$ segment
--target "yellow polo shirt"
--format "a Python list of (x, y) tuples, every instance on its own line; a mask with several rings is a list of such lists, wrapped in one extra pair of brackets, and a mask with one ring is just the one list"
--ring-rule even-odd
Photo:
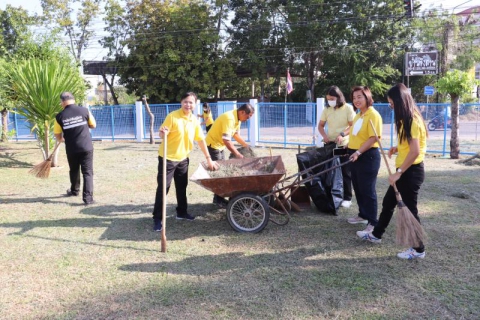
[[(383, 124), (381, 116), (373, 107), (369, 107), (363, 116), (362, 116), (361, 112), (357, 113), (353, 121), (353, 124), (350, 130), (350, 138), (348, 148), (358, 150), (364, 142), (366, 142), (370, 137), (374, 137), (375, 133), (370, 123), (370, 119), (373, 123), (380, 139), (382, 135), (382, 130)], [(374, 147), (380, 147), (377, 141), (371, 146)]]
[(204, 112), (203, 114), (203, 118), (206, 126), (212, 125), (213, 123), (213, 116), (211, 112), (207, 113)]
[[(167, 154), (166, 158), (171, 161), (181, 161), (187, 158), (193, 147), (193, 142), (203, 140), (204, 136), (203, 131), (197, 119), (193, 114), (186, 115), (181, 108), (168, 114), (161, 126), (169, 127), (169, 133), (167, 137)], [(163, 140), (158, 151), (159, 156), (163, 157)]]
[[(426, 133), (425, 126), (423, 120), (416, 116), (415, 115), (412, 124), (411, 129), (411, 133), (412, 139), (416, 139), (419, 141), (420, 149), (420, 153), (415, 160), (413, 164), (417, 164), (421, 163), (424, 159), (426, 151), (427, 146), (426, 139)], [(395, 163), (397, 168), (401, 166), (405, 160), (406, 157), (410, 150), (408, 141), (406, 139), (401, 142), (397, 134), (398, 147), (397, 145), (398, 153)], [(400, 133), (403, 129), (403, 124), (400, 130)]]
[(224, 150), (226, 147), (222, 139), (231, 140), (235, 133), (239, 132), (240, 130), (241, 123), (238, 119), (237, 109), (233, 109), (235, 110), (228, 111), (219, 116), (214, 122), (212, 126), (207, 134), (206, 141), (207, 145), (215, 149), (220, 150)]
[[(344, 104), (344, 105), (338, 108), (332, 107), (328, 107), (324, 108), (319, 121), (325, 121), (328, 127), (327, 134), (330, 141), (334, 141), (342, 131), (349, 126), (349, 122), (353, 121), (355, 116), (355, 112), (352, 106), (348, 104)], [(341, 145), (343, 146), (347, 146), (349, 141), (349, 137), (348, 135), (343, 138)]]

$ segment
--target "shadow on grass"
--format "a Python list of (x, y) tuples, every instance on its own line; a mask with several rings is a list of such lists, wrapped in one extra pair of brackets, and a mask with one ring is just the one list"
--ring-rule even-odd
[(4, 153), (0, 153), (0, 168), (32, 168), (33, 164), (15, 159), (16, 153), (10, 153), (6, 152)]
[[(87, 214), (99, 216), (95, 218), (77, 218), (50, 220), (42, 220), (26, 221), (11, 223), (0, 223), (0, 228), (20, 229), (9, 234), (10, 235), (24, 235), (32, 230), (42, 228), (104, 228), (105, 230), (98, 240), (148, 241), (159, 241), (160, 237), (160, 233), (153, 231), (153, 221), (152, 216), (136, 218), (134, 215), (142, 214), (151, 212), (151, 206), (140, 206), (132, 205), (114, 206), (110, 205), (101, 207), (87, 207), (81, 211)], [(194, 221), (175, 220), (175, 212), (167, 214), (167, 234), (169, 240), (182, 240), (194, 237), (203, 237), (216, 236), (220, 234), (233, 232), (228, 226), (226, 219), (218, 219), (217, 214), (207, 216), (209, 218), (199, 218)], [(45, 238), (54, 241), (71, 241), (54, 237), (50, 238)], [(27, 201), (25, 199), (20, 199), (21, 204)]]
[[(137, 263), (120, 266), (118, 270), (133, 272), (164, 273), (202, 276), (215, 275), (229, 273), (236, 273), (243, 270), (250, 272), (258, 268), (263, 268), (266, 266), (282, 268), (287, 267), (298, 267), (321, 266), (325, 269), (327, 265), (333, 266), (339, 263), (344, 263), (347, 261), (355, 261), (355, 264), (362, 263), (369, 264), (373, 258), (338, 258), (328, 259), (320, 258), (321, 255), (318, 249), (308, 249), (302, 248), (300, 249), (283, 252), (267, 253), (263, 253), (252, 255), (248, 255), (242, 252), (236, 252), (214, 255), (205, 255), (188, 257), (180, 261), (151, 263)], [(374, 257), (376, 262), (383, 260), (393, 261), (397, 258), (390, 256)]]
[[(135, 149), (135, 151), (144, 151), (150, 153), (152, 152), (152, 150), (147, 148), (148, 149), (146, 149), (144, 144), (139, 144), (138, 146), (133, 144), (129, 144), (127, 145), (117, 145), (110, 147), (105, 148), (102, 150), (106, 151), (125, 150), (130, 150)], [(159, 147), (155, 147), (155, 149), (157, 148)]]

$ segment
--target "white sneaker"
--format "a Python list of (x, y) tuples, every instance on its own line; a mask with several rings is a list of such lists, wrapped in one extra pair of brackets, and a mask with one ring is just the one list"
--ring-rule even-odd
[(341, 203), (341, 207), (349, 208), (351, 206), (352, 202), (352, 201), (343, 200)]
[(381, 239), (374, 236), (373, 235), (371, 232), (363, 231), (357, 231), (356, 233), (358, 237), (362, 239), (362, 240), (366, 240), (373, 243), (381, 243)]
[(366, 220), (362, 218), (357, 216), (357, 217), (347, 219), (347, 222), (351, 224), (368, 224), (368, 220)]
[(422, 259), (425, 258), (426, 253), (425, 252), (419, 253), (414, 249), (412, 248), (410, 248), (405, 251), (397, 254), (397, 257), (402, 259), (411, 260), (418, 258)]
[(370, 224), (367, 224), (367, 227), (362, 231), (370, 233), (373, 232), (374, 228), (374, 226)]

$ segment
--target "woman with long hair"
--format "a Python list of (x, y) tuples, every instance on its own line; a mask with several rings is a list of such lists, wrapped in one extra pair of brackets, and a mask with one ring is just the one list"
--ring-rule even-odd
[[(391, 159), (392, 154), (397, 154), (396, 161), (396, 171), (388, 177), (390, 185), (383, 199), (382, 210), (377, 224), (372, 231), (358, 231), (357, 234), (362, 239), (375, 243), (380, 243), (383, 235), (393, 215), (397, 202), (393, 185), (395, 184), (402, 197), (404, 203), (418, 221), (420, 221), (418, 214), (417, 201), (420, 188), (425, 178), (424, 164), (423, 162), (426, 151), (426, 140), (428, 136), (424, 120), (422, 116), (406, 86), (400, 83), (391, 88), (387, 94), (389, 104), (394, 111), (395, 124), (397, 133), (397, 146), (391, 147), (388, 154)], [(411, 248), (398, 254), (399, 258), (408, 260), (425, 257), (425, 247), (420, 243), (419, 247)]]

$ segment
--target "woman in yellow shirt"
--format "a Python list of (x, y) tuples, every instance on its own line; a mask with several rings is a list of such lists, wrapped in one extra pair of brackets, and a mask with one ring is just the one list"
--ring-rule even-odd
[(203, 118), (201, 125), (205, 125), (206, 129), (207, 134), (208, 133), (214, 121), (213, 122), (213, 117), (210, 106), (209, 105), (206, 101), (204, 104), (203, 102), (203, 114), (199, 114), (198, 116), (199, 118)]
[(353, 121), (353, 125), (350, 129), (350, 138), (348, 146), (349, 159), (352, 161), (351, 169), (352, 175), (352, 182), (359, 210), (358, 217), (348, 219), (349, 224), (367, 224), (365, 231), (372, 231), (377, 222), (377, 205), (376, 182), (381, 160), (375, 133), (370, 123), (371, 121), (380, 137), (381, 136), (383, 123), (380, 114), (373, 108), (373, 100), (371, 92), (368, 87), (358, 86), (353, 88), (351, 96), (354, 107), (360, 110), (356, 115)]
[[(417, 203), (418, 193), (425, 177), (424, 166), (423, 162), (426, 151), (426, 144), (427, 132), (424, 120), (422, 116), (406, 86), (400, 83), (391, 88), (387, 94), (389, 103), (394, 112), (398, 146), (390, 147), (389, 154), (390, 158), (394, 153), (398, 153), (396, 160), (396, 172), (389, 176), (389, 182), (391, 185), (384, 196), (381, 214), (378, 223), (375, 227), (372, 232), (360, 231), (356, 233), (362, 239), (375, 243), (380, 243), (383, 235), (391, 219), (397, 202), (392, 184), (396, 184), (404, 203), (413, 214), (418, 221), (420, 221), (418, 214)], [(402, 259), (425, 258), (425, 249), (423, 243), (418, 247), (409, 249), (396, 255)]]

